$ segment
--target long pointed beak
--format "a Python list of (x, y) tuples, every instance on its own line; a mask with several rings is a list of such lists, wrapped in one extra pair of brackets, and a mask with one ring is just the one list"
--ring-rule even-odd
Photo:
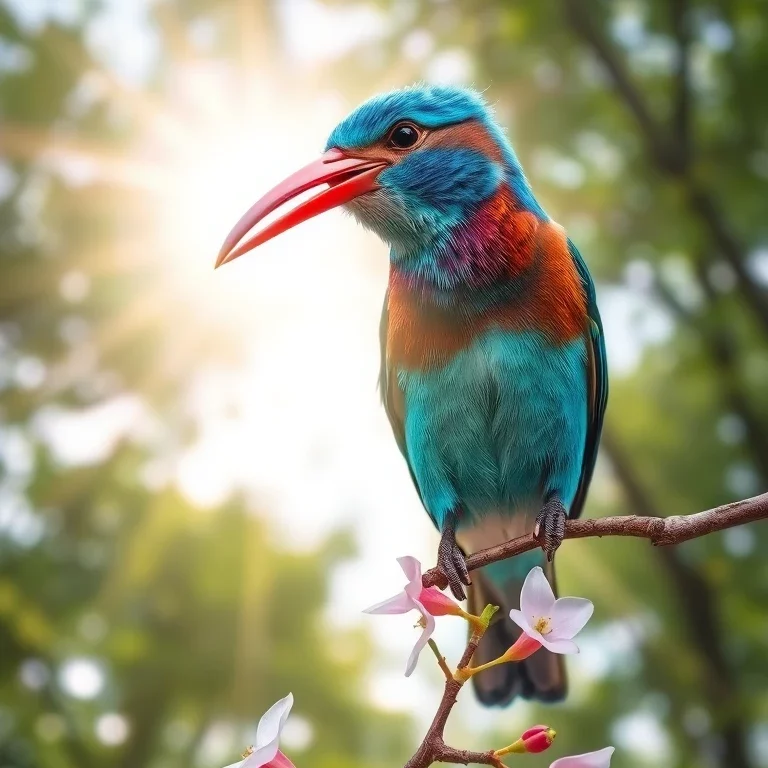
[[(330, 149), (323, 156), (291, 175), (256, 202), (241, 218), (228, 235), (219, 253), (216, 263), (216, 268), (242, 255), (300, 223), (340, 205), (344, 204), (365, 193), (378, 188), (377, 176), (388, 163), (381, 161), (373, 161), (348, 156), (338, 149)], [(321, 184), (328, 184), (328, 188), (323, 190), (272, 222), (255, 235), (241, 243), (243, 238), (268, 215), (296, 196)]]

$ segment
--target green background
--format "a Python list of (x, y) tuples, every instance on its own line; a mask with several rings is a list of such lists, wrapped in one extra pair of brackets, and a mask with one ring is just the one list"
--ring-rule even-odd
[[(264, 70), (294, 104), (311, 89), (330, 89), (349, 107), (377, 90), (443, 74), (487, 90), (545, 209), (569, 230), (596, 277), (609, 335), (620, 321), (633, 332), (619, 337), (602, 456), (587, 515), (689, 513), (766, 490), (768, 465), (768, 5), (763, 0), (468, 2), (329, 2), (336, 20), (365, 6), (378, 20), (378, 33), (356, 40), (310, 69), (296, 62), (287, 41), (309, 3), (172, 0), (157, 3), (2, 0), (0, 4), (0, 357), (0, 768), (163, 768), (223, 765), (216, 742), (239, 744), (260, 713), (290, 688), (313, 737), (290, 753), (300, 768), (400, 766), (417, 745), (423, 718), (374, 704), (365, 684), (379, 649), (365, 629), (333, 627), (327, 619), (334, 566), (355, 554), (355, 537), (341, 529), (317, 549), (297, 551), (267, 531), (268, 505), (237, 493), (214, 509), (202, 509), (172, 486), (146, 482), (146, 464), (195, 439), (195, 423), (178, 404), (199, 361), (222, 358), (237, 368), (239, 349), (201, 326), (181, 345), (172, 292), (159, 304), (141, 304), (158, 286), (153, 256), (128, 260), (119, 246), (148, 223), (150, 202), (126, 182), (146, 103), (163, 104), (179, 59)], [(486, 748), (511, 742), (524, 724), (545, 720), (558, 728), (558, 755), (617, 745), (617, 768), (757, 768), (768, 765), (768, 573), (765, 526), (758, 525), (659, 551), (635, 541), (593, 540), (565, 544), (560, 557), (560, 583), (597, 603), (587, 637), (589, 675), (573, 675), (572, 696), (559, 708), (509, 713), (509, 728), (474, 712), (453, 722), (451, 743)], [(71, 467), (40, 436), (40, 417), (55, 407), (76, 415), (120, 393), (135, 395), (159, 416), (152, 441), (120, 439), (91, 464)], [(107, 11), (119, 15), (119, 6), (139, 6), (154, 53), (127, 86), (93, 50), (92, 32)], [(115, 171), (111, 180), (57, 173), (45, 161), (52, 149), (83, 153)], [(67, 690), (66, 678), (83, 658), (103, 679), (98, 695), (79, 697)], [(95, 71), (113, 85), (105, 97), (78, 101), (73, 95)], [(514, 758), (514, 764), (549, 765), (542, 757)], [(116, 333), (97, 332), (122, 317)], [(279, 102), (260, 115), (267, 126)], [(440, 677), (428, 675), (435, 701)]]

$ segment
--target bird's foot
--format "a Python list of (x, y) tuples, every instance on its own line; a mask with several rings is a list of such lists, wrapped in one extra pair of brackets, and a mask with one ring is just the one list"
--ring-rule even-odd
[(448, 524), (443, 530), (438, 550), (437, 567), (445, 577), (454, 596), (459, 600), (467, 599), (464, 586), (471, 584), (464, 554), (456, 541), (454, 524)]
[(545, 553), (548, 561), (552, 561), (555, 553), (565, 537), (565, 524), (567, 517), (566, 511), (560, 500), (555, 497), (546, 502), (537, 515), (534, 530), (534, 536)]

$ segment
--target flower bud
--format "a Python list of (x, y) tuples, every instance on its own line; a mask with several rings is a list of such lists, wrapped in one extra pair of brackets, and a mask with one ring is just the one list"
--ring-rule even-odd
[(537, 725), (525, 731), (519, 739), (505, 748), (496, 751), (494, 755), (499, 758), (507, 754), (516, 753), (537, 753), (542, 752), (549, 748), (554, 740), (556, 735), (555, 731), (547, 725)]
[(525, 732), (520, 738), (525, 746), (525, 751), (529, 753), (537, 753), (545, 751), (552, 743), (556, 735), (555, 731), (548, 726), (542, 725), (532, 727)]

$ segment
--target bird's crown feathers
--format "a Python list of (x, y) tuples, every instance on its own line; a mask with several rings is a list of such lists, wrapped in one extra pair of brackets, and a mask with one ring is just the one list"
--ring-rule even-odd
[(327, 148), (336, 147), (343, 149), (352, 149), (367, 146), (383, 138), (396, 122), (408, 119), (428, 129), (440, 128), (470, 120), (477, 120), (505, 140), (495, 122), (492, 109), (479, 92), (472, 89), (455, 86), (418, 84), (374, 96), (359, 106), (334, 129), (327, 142)]

